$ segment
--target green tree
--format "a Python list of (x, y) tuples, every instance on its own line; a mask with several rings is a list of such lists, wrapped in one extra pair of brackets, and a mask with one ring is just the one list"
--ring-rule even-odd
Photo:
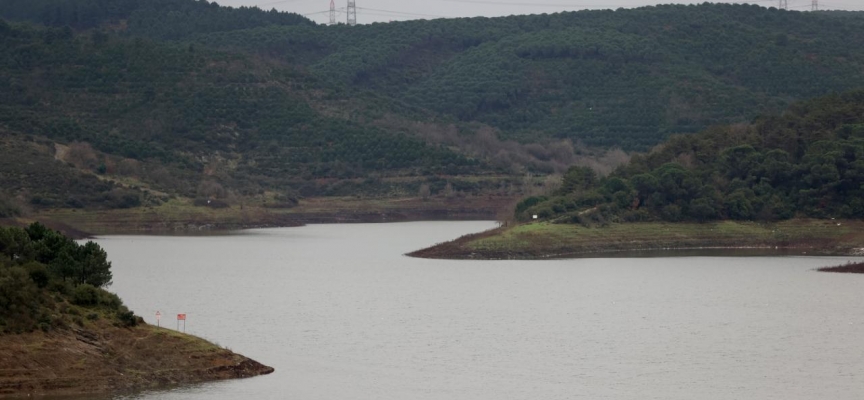
[(78, 282), (82, 284), (89, 284), (98, 287), (110, 286), (112, 278), (111, 267), (111, 262), (107, 261), (107, 254), (102, 248), (92, 241), (88, 241), (85, 245), (81, 246), (76, 256), (79, 269)]

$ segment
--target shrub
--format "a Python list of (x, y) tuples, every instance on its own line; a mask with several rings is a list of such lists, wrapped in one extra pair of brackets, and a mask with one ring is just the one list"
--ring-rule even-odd
[(49, 291), (61, 294), (68, 295), (72, 293), (74, 289), (71, 283), (59, 280), (51, 280), (48, 285), (47, 288)]
[(72, 297), (73, 304), (84, 306), (89, 306), (98, 305), (100, 298), (100, 291), (96, 287), (89, 284), (82, 284), (75, 288)]
[(29, 262), (23, 266), (28, 273), (31, 279), (40, 289), (46, 287), (50, 281), (50, 277), (48, 273), (47, 268), (42, 264), (35, 262)]
[(123, 304), (121, 299), (115, 294), (104, 290), (100, 290), (99, 297), (99, 304), (108, 307), (112, 309), (118, 309)]
[(124, 312), (118, 312), (118, 318), (123, 326), (128, 327), (132, 327), (136, 326), (141, 322), (139, 317), (135, 316), (133, 311), (126, 311)]

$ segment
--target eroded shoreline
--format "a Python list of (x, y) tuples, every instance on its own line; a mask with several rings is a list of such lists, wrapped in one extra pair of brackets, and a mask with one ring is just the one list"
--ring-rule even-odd
[(35, 331), (28, 333), (3, 335), (0, 339), (0, 398), (17, 398), (53, 396), (78, 396), (123, 394), (211, 381), (252, 377), (272, 373), (275, 369), (194, 336), (184, 334), (168, 329), (145, 325), (129, 328), (102, 325), (98, 327), (76, 327), (48, 332)]

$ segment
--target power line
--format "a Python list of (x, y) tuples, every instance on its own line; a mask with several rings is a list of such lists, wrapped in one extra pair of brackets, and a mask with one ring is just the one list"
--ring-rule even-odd
[(513, 2), (508, 2), (489, 0), (437, 0), (437, 1), (461, 3), (485, 4), (498, 5), (527, 6), (566, 8), (611, 8), (608, 6), (597, 5), (575, 4), (551, 3), (535, 3)]
[(277, 1), (260, 4), (254, 5), (255, 6), (260, 8), (261, 7), (280, 4), (288, 3), (301, 2), (318, 1), (316, 0), (279, 0), (281, 1)]
[(437, 18), (453, 18), (453, 17), (438, 15), (427, 14), (417, 13), (403, 12), (390, 10), (376, 9), (371, 8), (357, 7), (357, 9), (364, 10), (389, 13), (398, 14), (409, 16), (417, 16)]

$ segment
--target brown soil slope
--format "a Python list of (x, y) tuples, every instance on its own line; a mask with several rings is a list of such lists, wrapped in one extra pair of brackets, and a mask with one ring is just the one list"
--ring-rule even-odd
[(71, 395), (128, 392), (215, 380), (249, 377), (273, 372), (272, 368), (217, 346), (202, 339), (167, 329), (144, 325), (133, 328), (118, 328), (105, 322), (44, 333), (40, 331), (24, 334), (0, 336), (0, 398), (23, 397), (49, 395)]

